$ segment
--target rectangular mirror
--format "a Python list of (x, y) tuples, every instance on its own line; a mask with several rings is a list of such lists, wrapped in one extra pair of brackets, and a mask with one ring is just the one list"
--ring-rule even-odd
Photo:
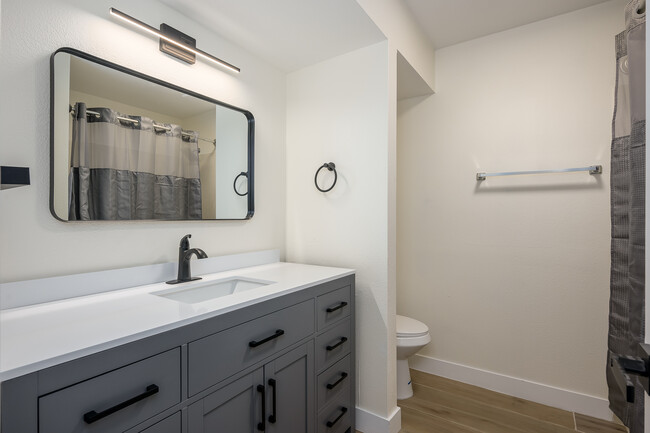
[(66, 221), (103, 220), (195, 220), (250, 219), (254, 211), (253, 170), (254, 118), (250, 112), (162, 81), (70, 48), (61, 48), (51, 56), (51, 172), (50, 209), (55, 218)]

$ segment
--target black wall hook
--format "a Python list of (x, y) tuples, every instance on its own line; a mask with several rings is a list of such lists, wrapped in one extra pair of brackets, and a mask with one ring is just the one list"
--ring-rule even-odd
[(245, 196), (248, 194), (248, 190), (246, 193), (241, 193), (237, 190), (236, 183), (239, 177), (244, 176), (248, 181), (248, 173), (246, 172), (241, 172), (240, 174), (235, 177), (233, 184), (233, 188), (235, 192), (238, 196)]
[[(314, 182), (317, 189), (322, 192), (328, 192), (333, 189), (333, 188), (336, 184), (337, 180), (337, 173), (334, 162), (330, 162), (322, 165), (317, 171), (314, 178)], [(329, 171), (333, 171), (334, 173), (334, 181), (330, 187), (326, 189), (323, 189), (319, 187), (318, 182), (318, 177), (319, 173), (323, 168), (327, 168)]]

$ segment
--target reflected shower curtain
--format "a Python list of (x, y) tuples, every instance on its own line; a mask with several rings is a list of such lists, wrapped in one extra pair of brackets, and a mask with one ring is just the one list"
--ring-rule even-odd
[(644, 342), (645, 330), (645, 151), (645, 10), (640, 10), (640, 0), (633, 0), (626, 7), (626, 31), (616, 36), (617, 79), (611, 157), (611, 220), (612, 224), (609, 328), (607, 381), (609, 389), (610, 408), (630, 429), (631, 433), (643, 433), (644, 391), (636, 376), (630, 376), (635, 384), (634, 404), (627, 402), (614, 377), (613, 366), (619, 356), (638, 356), (638, 343)]
[[(187, 219), (201, 219), (201, 185), (199, 177), (198, 133), (189, 131), (181, 131), (181, 126), (168, 124), (154, 126), (153, 120), (145, 117), (122, 115), (108, 108), (93, 108), (88, 110), (98, 114), (88, 116), (85, 103), (76, 103), (73, 123), (72, 156), (69, 189), (69, 220), (109, 220), (154, 219), (172, 220)], [(117, 116), (134, 121), (120, 120)]]

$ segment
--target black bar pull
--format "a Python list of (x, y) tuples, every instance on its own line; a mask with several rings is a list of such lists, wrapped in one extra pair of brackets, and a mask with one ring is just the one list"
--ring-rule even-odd
[(339, 341), (335, 344), (330, 346), (329, 344), (326, 348), (327, 351), (331, 351), (337, 348), (343, 344), (348, 340), (347, 337), (341, 337)]
[(159, 388), (156, 384), (152, 384), (147, 386), (145, 392), (142, 393), (132, 398), (107, 409), (103, 411), (98, 413), (94, 410), (84, 414), (83, 419), (87, 424), (91, 424), (114, 413), (123, 409), (138, 402), (159, 392)]
[(341, 383), (348, 375), (346, 372), (342, 372), (340, 378), (335, 382), (331, 384), (329, 382), (326, 386), (328, 390), (332, 390), (333, 389)]
[(272, 414), (268, 417), (268, 421), (271, 423), (275, 423), (277, 421), (276, 402), (277, 397), (276, 394), (276, 383), (275, 379), (270, 379), (269, 378), (268, 383), (272, 388), (272, 399), (273, 397), (272, 406)]
[(258, 423), (257, 428), (260, 431), (265, 431), (265, 425), (266, 417), (265, 412), (266, 414), (265, 399), (265, 388), (262, 384), (257, 386), (257, 391), (261, 393), (261, 398), (262, 418), (261, 416), (262, 421)]
[(328, 307), (326, 310), (327, 313), (331, 313), (340, 309), (348, 305), (348, 303), (344, 301), (342, 301), (337, 305), (333, 307)]
[(327, 421), (326, 425), (327, 425), (328, 428), (334, 427), (333, 426), (344, 416), (348, 409), (346, 407), (342, 407), (340, 408), (341, 412), (337, 418), (332, 421)]
[(258, 341), (254, 341), (254, 340), (249, 342), (249, 347), (253, 347), (251, 348), (257, 347), (272, 340), (281, 336), (284, 335), (284, 330), (280, 329), (277, 329), (274, 334), (270, 336)]

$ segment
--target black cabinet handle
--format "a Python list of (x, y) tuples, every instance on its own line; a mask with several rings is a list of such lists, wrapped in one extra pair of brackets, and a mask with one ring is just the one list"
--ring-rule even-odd
[(156, 384), (152, 384), (147, 386), (145, 392), (142, 393), (132, 398), (107, 409), (103, 411), (98, 413), (94, 410), (86, 413), (83, 416), (84, 421), (88, 424), (91, 424), (114, 413), (123, 409), (138, 402), (159, 392), (159, 388)]
[(268, 421), (271, 423), (275, 423), (277, 421), (276, 412), (276, 383), (275, 379), (270, 379), (269, 378), (268, 383), (272, 388), (272, 399), (273, 397), (272, 406), (272, 414), (268, 417)]
[(328, 307), (326, 310), (327, 313), (331, 313), (340, 309), (348, 305), (348, 303), (344, 301), (342, 301), (337, 305), (333, 307)]
[(346, 407), (342, 407), (340, 408), (341, 412), (337, 418), (332, 421), (327, 421), (326, 425), (327, 425), (328, 428), (334, 427), (333, 426), (344, 416), (348, 409)]
[(343, 372), (342, 371), (341, 376), (337, 381), (332, 384), (328, 383), (326, 386), (328, 390), (332, 390), (333, 389), (343, 381), (349, 375), (345, 372)]
[(254, 340), (249, 342), (249, 347), (253, 347), (251, 348), (257, 347), (272, 340), (281, 336), (284, 335), (284, 330), (280, 329), (277, 329), (274, 334), (270, 336), (258, 341), (254, 341)]
[(257, 386), (257, 391), (261, 393), (261, 400), (262, 418), (261, 416), (262, 421), (258, 423), (257, 428), (260, 431), (265, 431), (265, 421), (266, 416), (265, 414), (266, 410), (265, 403), (265, 388), (262, 384)]
[(337, 348), (343, 344), (348, 340), (347, 337), (341, 337), (339, 342), (331, 346), (329, 344), (326, 348), (327, 351), (331, 351)]

